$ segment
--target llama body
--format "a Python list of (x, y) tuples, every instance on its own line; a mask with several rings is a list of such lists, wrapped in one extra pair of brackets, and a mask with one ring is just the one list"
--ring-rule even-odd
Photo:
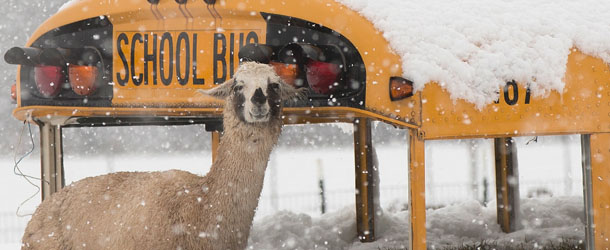
[[(40, 205), (27, 227), (23, 239), (23, 249), (242, 249), (246, 247), (250, 229), (264, 180), (264, 174), (271, 151), (279, 136), (282, 123), (280, 117), (281, 99), (287, 99), (299, 95), (298, 91), (282, 84), (278, 85), (279, 79), (270, 66), (246, 62), (235, 74), (235, 78), (208, 92), (212, 96), (227, 99), (223, 113), (224, 133), (218, 149), (218, 155), (208, 174), (202, 177), (183, 171), (176, 170), (146, 173), (123, 172), (87, 178), (70, 185), (52, 196)], [(250, 84), (263, 86), (252, 89)], [(248, 106), (248, 97), (254, 103)]]

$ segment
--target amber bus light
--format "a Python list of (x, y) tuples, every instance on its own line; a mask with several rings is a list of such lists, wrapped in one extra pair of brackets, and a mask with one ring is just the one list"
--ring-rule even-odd
[(295, 64), (287, 64), (279, 62), (270, 62), (270, 63), (274, 68), (276, 72), (284, 82), (285, 83), (290, 85), (294, 87), (300, 87), (302, 86), (297, 86), (296, 80), (298, 72), (297, 65)]
[(97, 67), (93, 66), (77, 65), (70, 65), (68, 69), (69, 80), (71, 88), (76, 94), (84, 96), (91, 95), (96, 89), (95, 83), (98, 75), (98, 71)]
[(11, 90), (10, 95), (12, 100), (15, 101), (17, 100), (16, 89), (16, 85), (14, 82), (11, 86)]
[(413, 96), (413, 82), (407, 79), (400, 77), (391, 77), (390, 80), (390, 86), (389, 84), (390, 92), (390, 100), (395, 101), (399, 100)]

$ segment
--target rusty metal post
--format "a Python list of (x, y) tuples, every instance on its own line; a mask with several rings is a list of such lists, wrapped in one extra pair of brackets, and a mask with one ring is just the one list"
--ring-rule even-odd
[(354, 120), (354, 138), (355, 160), (355, 175), (356, 197), (357, 233), (361, 242), (370, 242), (375, 241), (375, 215), (379, 197), (378, 198), (377, 170), (374, 165), (374, 159), (371, 130), (371, 121), (367, 118), (360, 118)]
[(425, 189), (426, 185), (425, 180), (425, 143), (424, 139), (420, 137), (417, 130), (410, 130), (409, 137), (409, 203), (411, 235), (410, 236), (410, 250), (426, 249), (426, 220)]
[(496, 184), (497, 214), (497, 220), (503, 231), (507, 233), (517, 231), (520, 227), (519, 220), (520, 206), (519, 183), (517, 149), (512, 138), (509, 137), (505, 138), (494, 138), (494, 144), (495, 162)]
[(214, 132), (211, 132), (212, 138), (211, 136), (212, 142), (212, 162), (214, 162), (217, 157), (217, 152), (220, 141), (220, 132), (216, 131), (212, 131)]
[(583, 185), (585, 225), (585, 243), (586, 249), (610, 249), (610, 214), (610, 173), (609, 169), (610, 163), (610, 133), (598, 133), (596, 134), (586, 134), (581, 136), (581, 145), (583, 169)]
[(42, 201), (61, 189), (65, 186), (63, 160), (62, 129), (60, 125), (52, 125), (48, 123), (38, 123), (40, 128), (41, 160), (41, 189)]

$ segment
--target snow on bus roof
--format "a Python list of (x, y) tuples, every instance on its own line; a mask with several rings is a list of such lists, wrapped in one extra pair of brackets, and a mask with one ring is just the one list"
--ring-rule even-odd
[(402, 59), (403, 76), (413, 81), (416, 91), (422, 90), (427, 82), (436, 81), (448, 91), (453, 99), (464, 99), (480, 108), (496, 99), (499, 87), (511, 80), (529, 84), (534, 95), (544, 95), (555, 89), (561, 93), (565, 84), (563, 80), (568, 56), (572, 49), (603, 59), (606, 63), (610, 63), (610, 1), (590, 0), (459, 0), (336, 0), (361, 14), (375, 25), (389, 42), (390, 46)]
[(70, 0), (66, 2), (59, 7), (58, 12), (71, 6), (80, 0)]

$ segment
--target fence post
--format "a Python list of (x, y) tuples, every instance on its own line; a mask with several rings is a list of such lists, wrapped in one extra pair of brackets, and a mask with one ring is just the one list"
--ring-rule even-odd
[(489, 184), (487, 179), (486, 176), (483, 180), (483, 203), (486, 207), (489, 200), (488, 193), (488, 186)]
[(320, 208), (321, 214), (325, 214), (326, 210), (326, 204), (325, 189), (324, 178), (321, 159), (317, 159), (317, 166), (318, 182), (320, 198)]

